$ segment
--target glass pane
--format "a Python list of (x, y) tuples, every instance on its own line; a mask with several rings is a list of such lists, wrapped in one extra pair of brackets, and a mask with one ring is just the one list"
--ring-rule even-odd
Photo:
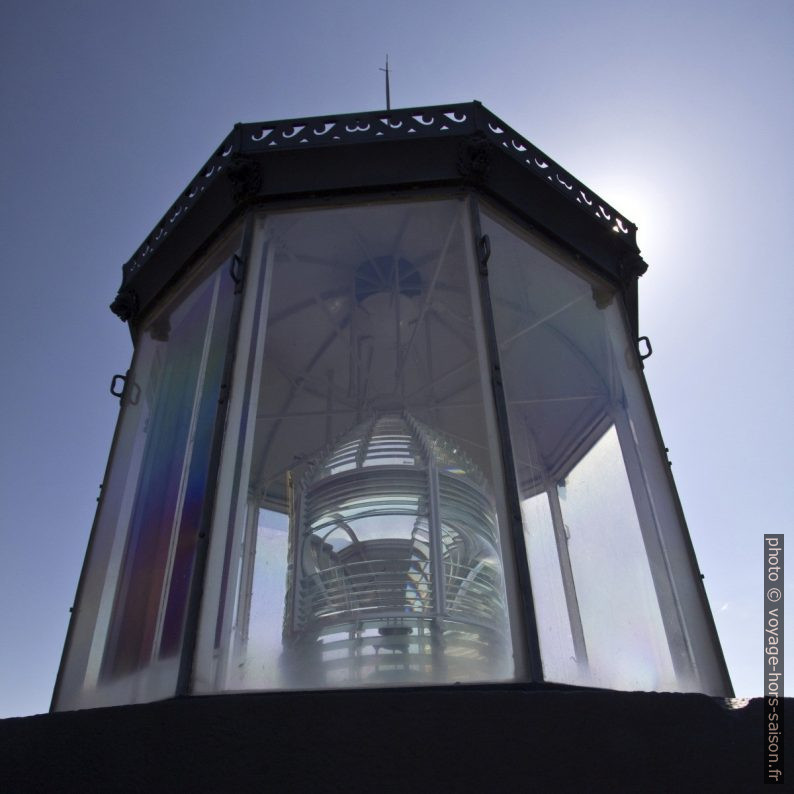
[(228, 340), (234, 285), (225, 264), (239, 242), (237, 234), (221, 246), (202, 270), (203, 276), (164, 305), (141, 330), (126, 388), (116, 439), (84, 571), (79, 600), (69, 638), (57, 707), (62, 709), (151, 700), (174, 695), (200, 521), (208, 475), (209, 456)]
[(677, 688), (671, 656), (638, 520), (615, 428), (611, 427), (557, 487), (584, 634), (590, 683), (606, 688), (668, 690)]
[(545, 670), (554, 669), (563, 681), (570, 682), (577, 680), (579, 673), (573, 636), (571, 629), (564, 583), (562, 577), (554, 525), (548, 497), (545, 492), (521, 501), (523, 528), (532, 585), (540, 648)]
[[(609, 289), (583, 277), (570, 258), (539, 237), (530, 235), (489, 212), (482, 217), (482, 229), (490, 238), (489, 281), (525, 532), (544, 672), (546, 680), (621, 689), (671, 690), (692, 688), (692, 657), (671, 571), (671, 560), (661, 537), (683, 538), (678, 518), (670, 514), (663, 523), (649, 506), (670, 496), (668, 482), (651, 476), (637, 450), (629, 415), (645, 412), (644, 402), (628, 397), (626, 382), (636, 377), (619, 308), (620, 300)], [(691, 567), (679, 571), (681, 577), (691, 577)]]
[(269, 216), (260, 237), (264, 253), (259, 298), (247, 297), (258, 314), (251, 332), (254, 353), (234, 383), (251, 382), (251, 404), (240, 408), (240, 426), (247, 428), (243, 442), (229, 438), (223, 468), (239, 459), (239, 480), (230, 485), (231, 515), (221, 514), (216, 529), (231, 527), (225, 549), (213, 546), (211, 575), (221, 582), (219, 613), (202, 628), (198, 691), (499, 680), (513, 675), (506, 609), (487, 402), (489, 388), (481, 370), (482, 338), (475, 333), (470, 230), (463, 202), (437, 202), (312, 211)]

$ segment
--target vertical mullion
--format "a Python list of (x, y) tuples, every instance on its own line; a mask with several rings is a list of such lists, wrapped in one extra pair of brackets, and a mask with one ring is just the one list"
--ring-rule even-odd
[(215, 276), (211, 306), (209, 311), (198, 370), (182, 467), (176, 505), (172, 522), (167, 560), (161, 592), (160, 602), (150, 659), (155, 660), (159, 654), (166, 614), (168, 607), (175, 555), (182, 525), (184, 503), (192, 464), (197, 422), (203, 397), (204, 382), (213, 334), (215, 333), (220, 289), (220, 280), (227, 275), (222, 271)]
[(442, 527), (440, 517), (440, 501), (438, 472), (434, 456), (436, 452), (432, 448), (427, 450), (427, 468), (429, 479), (429, 505), (428, 518), (430, 538), (431, 570), (434, 606), (434, 614), (437, 619), (444, 619), (446, 611), (446, 580), (443, 561)]
[[(501, 374), (500, 356), (496, 335), (489, 283), (487, 262), (489, 253), (485, 246), (479, 220), (479, 203), (474, 195), (468, 201), (473, 244), (477, 253), (479, 290), (482, 322), (486, 347), (487, 364), (491, 382), (502, 472), (502, 476), (509, 528), (510, 554), (505, 566), (512, 565), (513, 575), (505, 578), (514, 582), (512, 588), (508, 588), (508, 607), (514, 638), (517, 634), (522, 646), (513, 648), (517, 678), (537, 682), (544, 680), (536, 620), (523, 527), (523, 523), (509, 428), (507, 405)], [(514, 628), (517, 616), (519, 620), (518, 631)], [(514, 612), (516, 606), (521, 614), (516, 616)]]
[(645, 474), (625, 406), (619, 403), (613, 407), (612, 416), (632, 497), (663, 625), (676, 677), (681, 681), (689, 682), (696, 679), (692, 650), (687, 635), (682, 607), (674, 585), (674, 579), (668, 556), (665, 550), (658, 516), (654, 506), (649, 483)]
[[(244, 294), (244, 289), (236, 288), (221, 382), (221, 388), (213, 430), (208, 467), (208, 473), (201, 514), (194, 567), (188, 597), (184, 632), (175, 695), (182, 696), (189, 693), (194, 661), (206, 566), (214, 508), (218, 469), (220, 462), (229, 397), (229, 387), (237, 342), (240, 316)], [(245, 226), (238, 254), (247, 267), (250, 261), (254, 214), (250, 212), (245, 221)], [(221, 277), (236, 278), (231, 269)], [(239, 277), (245, 280), (245, 271)]]
[(576, 661), (580, 668), (586, 668), (588, 663), (586, 645), (568, 545), (568, 536), (564, 521), (556, 484), (549, 482), (546, 486), (546, 492), (549, 504), (552, 520), (562, 581)]

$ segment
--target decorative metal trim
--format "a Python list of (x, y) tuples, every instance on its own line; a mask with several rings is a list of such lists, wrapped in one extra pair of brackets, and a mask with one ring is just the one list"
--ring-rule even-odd
[(313, 148), (318, 146), (345, 145), (388, 140), (403, 140), (413, 138), (446, 137), (476, 132), (473, 111), (476, 103), (459, 104), (410, 109), (370, 112), (327, 117), (317, 117), (295, 120), (240, 124), (240, 150), (244, 153), (257, 153), (287, 148)]
[(636, 227), (610, 205), (478, 102), (278, 121), (237, 124), (123, 268), (123, 284), (127, 284), (224, 170), (231, 182), (235, 203), (255, 197), (262, 185), (261, 168), (249, 156), (278, 151), (379, 142), (469, 136), (461, 147), (459, 170), (463, 178), (476, 184), (486, 178), (494, 149), (502, 151), (590, 215), (605, 228), (619, 236), (630, 246), (636, 248)]
[(186, 189), (172, 205), (133, 256), (123, 267), (123, 283), (127, 282), (144, 264), (178, 222), (182, 220), (199, 198), (223, 170), (227, 167), (228, 159), (234, 151), (233, 141), (237, 135), (238, 126), (228, 135)]
[(532, 144), (503, 122), (489, 110), (481, 105), (477, 104), (478, 128), (494, 143), (529, 170), (546, 179), (552, 187), (595, 217), (601, 224), (633, 243), (635, 242), (636, 226), (629, 221), (610, 205)]

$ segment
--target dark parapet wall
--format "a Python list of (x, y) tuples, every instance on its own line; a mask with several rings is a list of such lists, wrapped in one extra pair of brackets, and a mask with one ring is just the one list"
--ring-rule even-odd
[(250, 694), (187, 698), (142, 705), (59, 713), (0, 721), (0, 787), (4, 791), (117, 791), (320, 792), (425, 791), (429, 792), (596, 791), (752, 791), (763, 785), (765, 722), (760, 698), (741, 709), (727, 709), (723, 701), (699, 695), (536, 689), (507, 684), (503, 686)]

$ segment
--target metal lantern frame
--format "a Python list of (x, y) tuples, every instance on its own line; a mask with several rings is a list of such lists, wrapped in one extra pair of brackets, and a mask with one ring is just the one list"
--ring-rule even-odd
[[(506, 527), (502, 532), (504, 562), (507, 569), (516, 681), (542, 685), (545, 680), (525, 541), (520, 485), (517, 479), (489, 277), (492, 241), (481, 227), (480, 206), (491, 206), (513, 223), (561, 249), (591, 279), (594, 302), (606, 304), (615, 296), (636, 345), (630, 354), (658, 450), (664, 446), (641, 369), (651, 347), (638, 328), (637, 279), (647, 270), (636, 243), (636, 226), (478, 102), (236, 125), (124, 267), (122, 284), (110, 309), (128, 325), (137, 350), (143, 329), (167, 297), (193, 276), (198, 262), (219, 245), (228, 248), (229, 315), (223, 320), (228, 331), (217, 343), (217, 407), (205, 407), (213, 427), (208, 439), (206, 480), (196, 518), (195, 551), (185, 597), (184, 630), (173, 696), (195, 693), (194, 675), (202, 600), (209, 597), (205, 579), (227, 417), (237, 345), (257, 218), (264, 211), (307, 210), (375, 203), (464, 199), (476, 266), (477, 291), (485, 343), (484, 358), (493, 398), (494, 427), (500, 460), (498, 487)], [(666, 466), (664, 476), (682, 533), (681, 552), (691, 575), (688, 600), (698, 606), (697, 638), (678, 638), (692, 656), (705, 659), (714, 694), (731, 695), (731, 685), (672, 475)], [(53, 697), (53, 709), (60, 709), (68, 659), (86, 639), (77, 621), (80, 604), (93, 597), (86, 570), (98, 538), (95, 522)], [(577, 660), (586, 654), (569, 562), (561, 550), (559, 561)], [(140, 388), (126, 376), (116, 375), (110, 390), (126, 405), (134, 405)], [(397, 282), (406, 272), (406, 295), (413, 289), (408, 261), (391, 263)], [(124, 444), (118, 428), (109, 460)], [(593, 440), (604, 431), (603, 422), (588, 429)], [(167, 316), (157, 332), (167, 339), (170, 330)], [(555, 514), (555, 531), (561, 532), (562, 520)], [(553, 514), (557, 497), (548, 492)]]

